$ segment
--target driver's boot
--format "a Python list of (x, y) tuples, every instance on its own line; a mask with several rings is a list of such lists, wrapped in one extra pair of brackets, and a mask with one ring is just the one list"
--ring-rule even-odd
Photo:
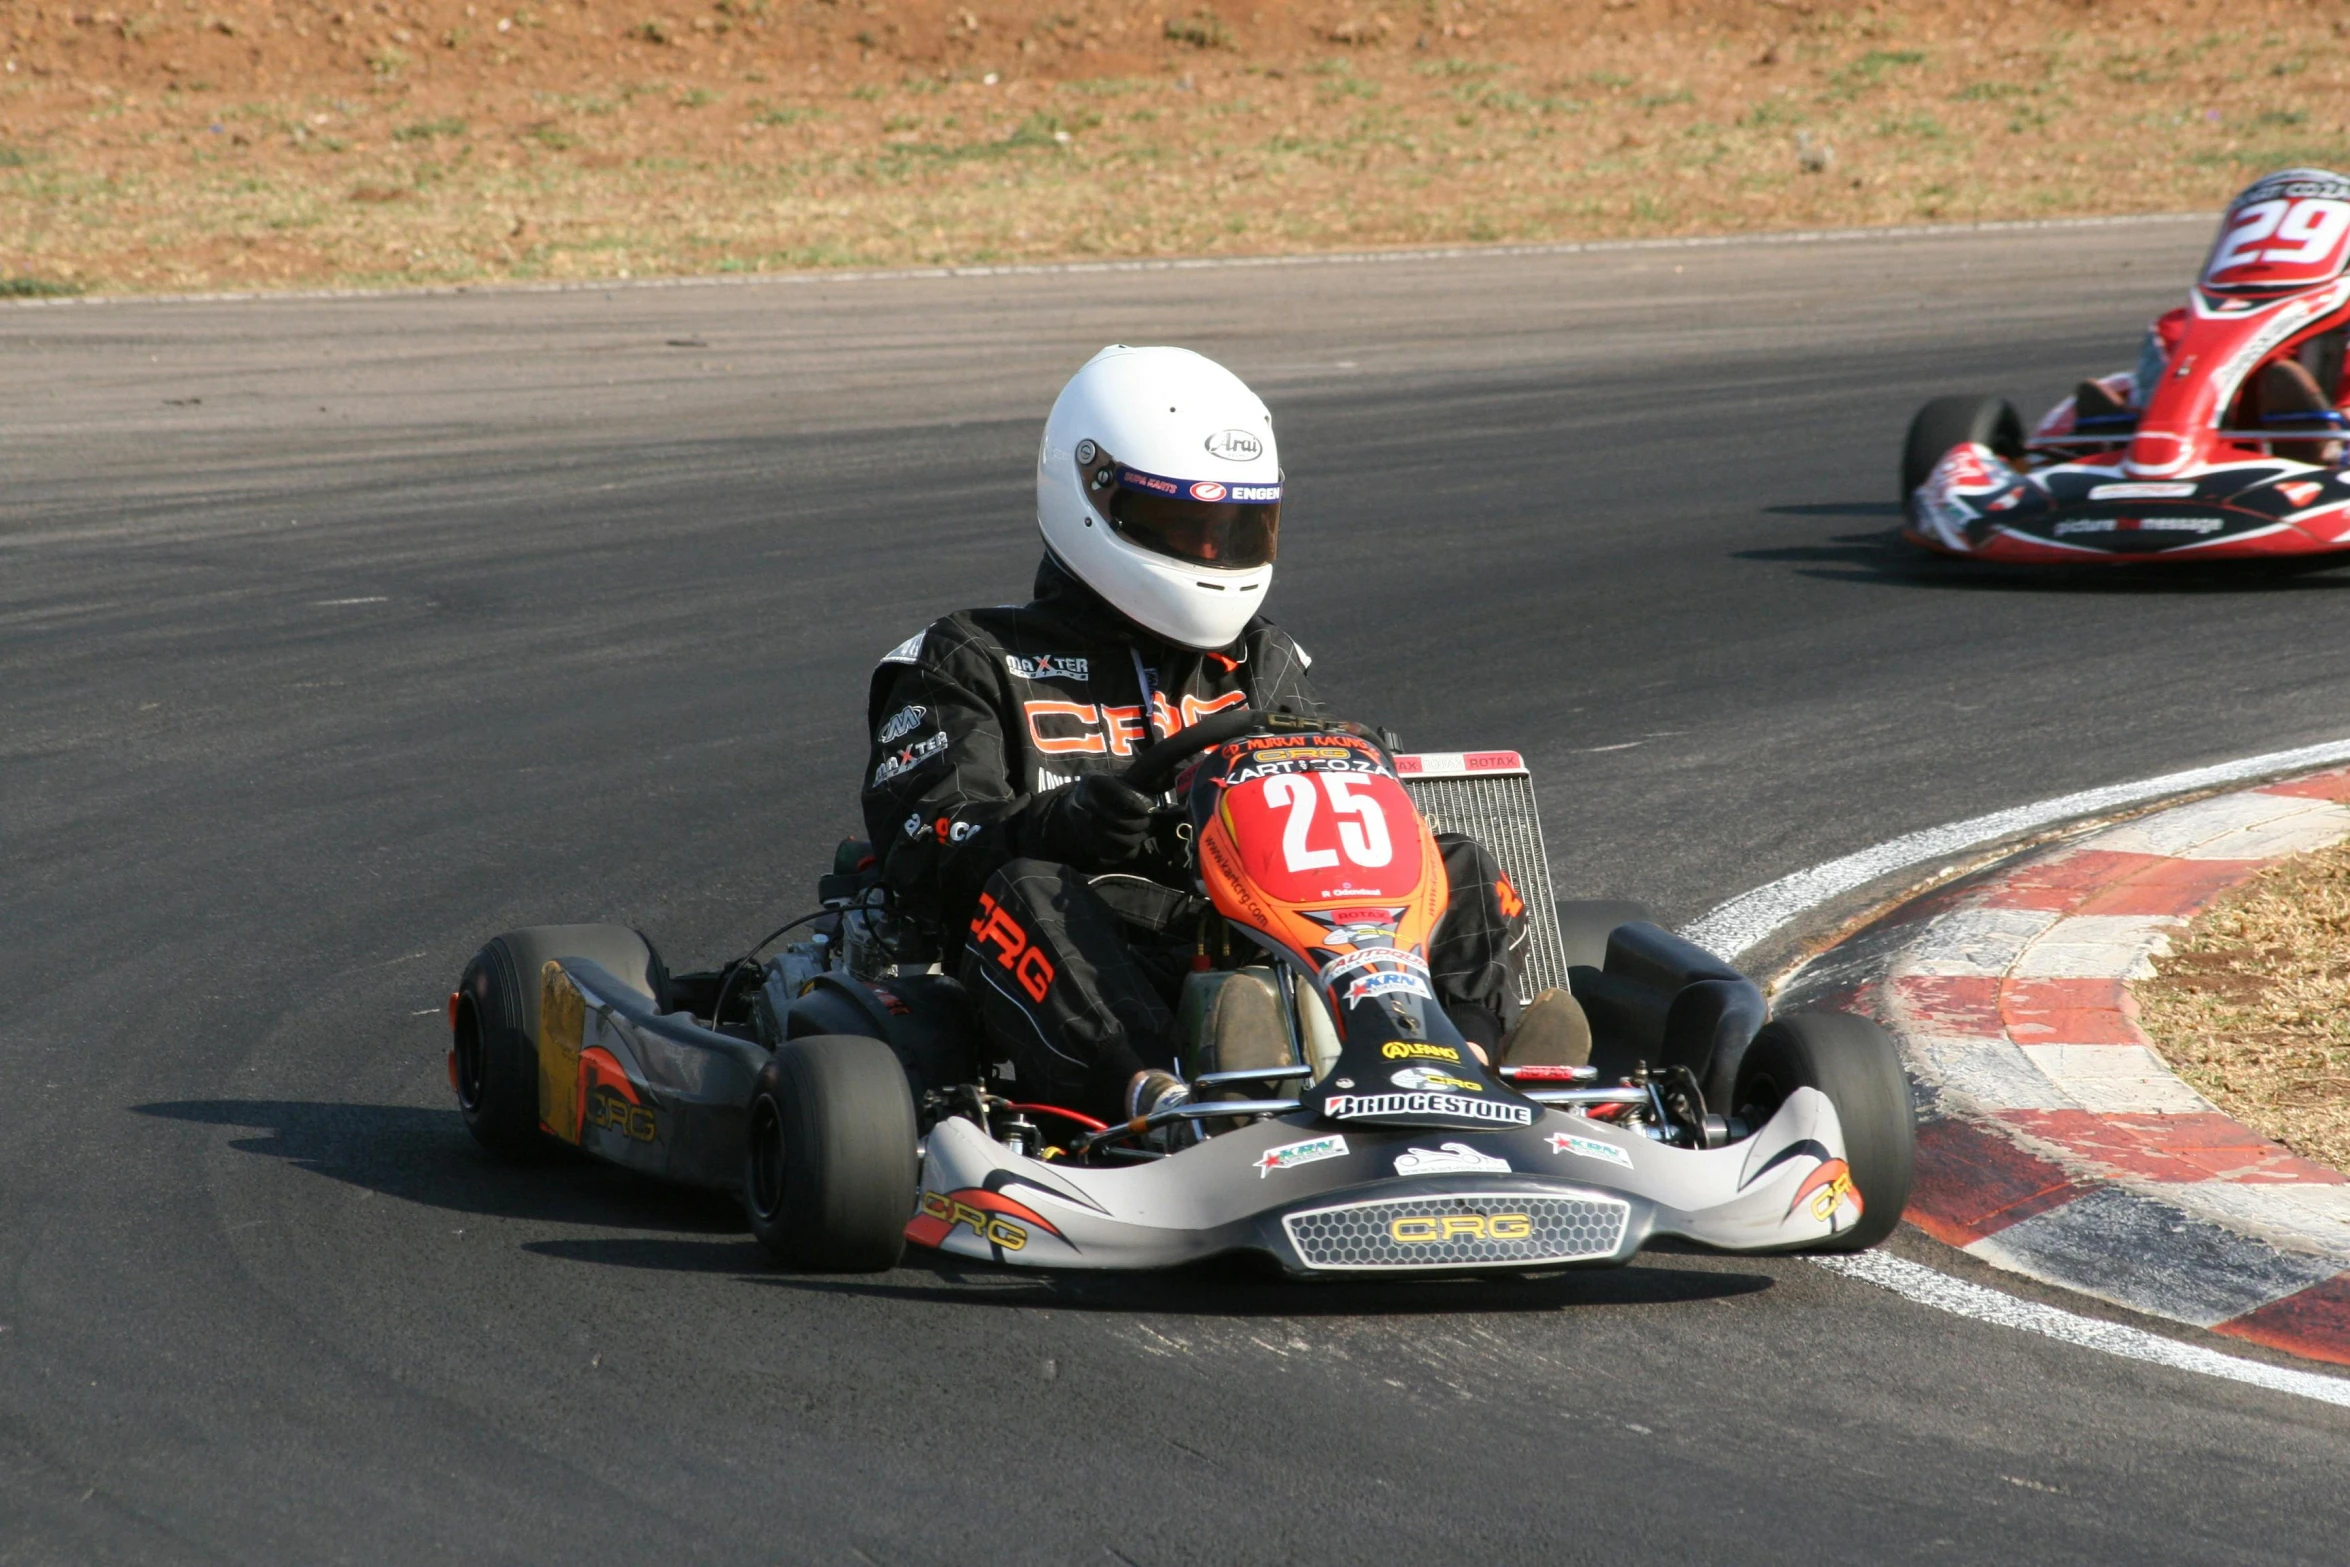
[(1578, 1002), (1563, 988), (1547, 989), (1528, 1002), (1501, 1041), (1498, 1064), (1505, 1066), (1587, 1066), (1593, 1042), (1588, 1021)]

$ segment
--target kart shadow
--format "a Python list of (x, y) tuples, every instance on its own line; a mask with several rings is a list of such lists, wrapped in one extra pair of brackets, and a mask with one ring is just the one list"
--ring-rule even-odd
[(502, 1163), (477, 1146), (452, 1111), (408, 1106), (302, 1101), (219, 1099), (156, 1102), (131, 1107), (138, 1114), (192, 1124), (249, 1129), (256, 1134), (230, 1140), (229, 1146), (241, 1152), (283, 1160), (303, 1170), (407, 1201), (468, 1215), (704, 1235), (741, 1234), (746, 1227), (738, 1204), (723, 1195), (670, 1186), (558, 1149), (532, 1162)]
[(902, 1301), (912, 1304), (1052, 1309), (1117, 1314), (1181, 1314), (1224, 1317), (1348, 1317), (1552, 1312), (1583, 1307), (1696, 1303), (1761, 1293), (1774, 1287), (1768, 1275), (1724, 1269), (1668, 1267), (1637, 1263), (1621, 1268), (1564, 1272), (1545, 1277), (1453, 1280), (1337, 1280), (1305, 1282), (1271, 1276), (1261, 1267), (1230, 1261), (1149, 1274), (1043, 1273), (988, 1269), (944, 1258), (909, 1262), (891, 1274), (871, 1279), (765, 1272), (744, 1281), (795, 1292)]
[[(2350, 564), (2350, 555), (2194, 562), (2158, 561), (2125, 565), (2027, 566), (1930, 556), (1904, 540), (1896, 527), (1881, 531), (1835, 534), (1822, 541), (1733, 551), (1734, 559), (1796, 566), (1797, 574), (1821, 580), (1961, 591), (2175, 595), (2198, 593), (2350, 588), (2350, 573), (2327, 576)], [(1829, 503), (1766, 507), (1772, 516), (1899, 519), (1901, 507), (1892, 503)]]

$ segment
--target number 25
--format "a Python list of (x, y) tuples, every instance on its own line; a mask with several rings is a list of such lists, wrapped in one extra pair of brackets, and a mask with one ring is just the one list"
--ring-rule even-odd
[(1375, 797), (1355, 794), (1356, 782), (1339, 774), (1321, 774), (1277, 776), (1266, 784), (1267, 803), (1289, 809), (1283, 836), (1284, 857), (1291, 873), (1333, 868), (1340, 862), (1337, 850), (1309, 848), (1307, 838), (1317, 806), (1316, 777), (1329, 797), (1338, 826), (1339, 841), (1347, 859), (1359, 867), (1376, 868), (1388, 865), (1393, 858), (1393, 845), (1383, 809)]

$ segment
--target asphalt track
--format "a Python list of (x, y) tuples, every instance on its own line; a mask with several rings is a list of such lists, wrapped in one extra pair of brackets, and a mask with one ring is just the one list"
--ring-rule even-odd
[(244, 304), (109, 305), (0, 314), (0, 999), (0, 1561), (2338, 1562), (2350, 1412), (1947, 1316), (1805, 1263), (1655, 1254), (1625, 1271), (1523, 1285), (1302, 1288), (1237, 1279), (1045, 1280), (923, 1265), (868, 1279), (772, 1272), (726, 1207), (574, 1164), (512, 1171), (477, 1154), (449, 1103), (439, 1001), (482, 936), (525, 921), (629, 919), (681, 961), (719, 956), (809, 903), (810, 878), (853, 818), (865, 676), (875, 656), (944, 608), (1020, 597), (1033, 562), (1026, 465), (1051, 390), (1102, 341), (1184, 341), (1228, 360), (1272, 402), (1293, 487), (1277, 609), (1337, 704), (1426, 748), (1514, 744), (1538, 769), (1558, 875), (1571, 894), (1641, 896), (1678, 921), (1772, 878), (1905, 832), (2059, 793), (2350, 733), (2350, 572), (2042, 581), (1913, 562), (1890, 538), (1893, 451), (1917, 400), (1976, 387), (2045, 401), (2079, 374), (2128, 364), (2139, 324), (2178, 296), (2207, 229), (2157, 226), (1398, 263)]

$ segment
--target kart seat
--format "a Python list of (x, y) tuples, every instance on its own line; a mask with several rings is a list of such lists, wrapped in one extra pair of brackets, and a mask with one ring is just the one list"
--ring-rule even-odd
[[(2309, 370), (2296, 358), (2281, 358), (2264, 365), (2249, 381), (2240, 400), (2245, 423), (2238, 428), (2260, 428), (2277, 415), (2320, 414), (2332, 411), (2333, 405)], [(2270, 447), (2277, 457), (2314, 464), (2337, 462), (2342, 448), (2339, 439), (2318, 440), (2277, 440)]]

